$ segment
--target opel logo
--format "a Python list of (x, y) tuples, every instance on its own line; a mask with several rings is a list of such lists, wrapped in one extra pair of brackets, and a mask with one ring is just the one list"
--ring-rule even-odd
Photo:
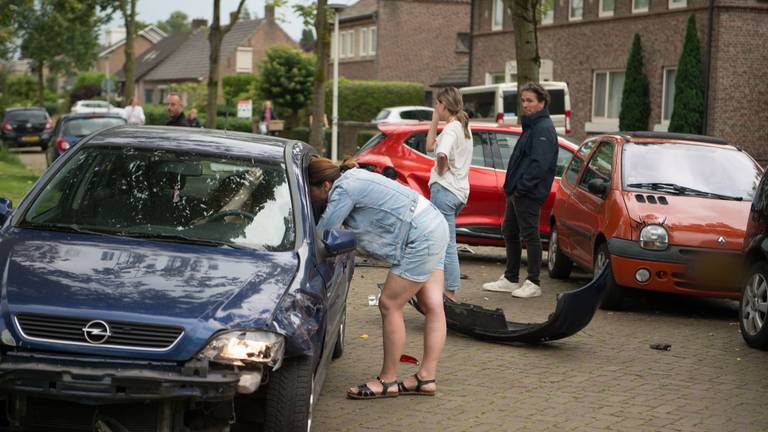
[(726, 243), (726, 238), (722, 236), (720, 236), (717, 240), (717, 242), (721, 247), (725, 245)]
[(100, 344), (106, 341), (111, 335), (111, 331), (109, 326), (106, 322), (99, 320), (95, 320), (88, 323), (82, 330), (87, 341), (93, 344)]

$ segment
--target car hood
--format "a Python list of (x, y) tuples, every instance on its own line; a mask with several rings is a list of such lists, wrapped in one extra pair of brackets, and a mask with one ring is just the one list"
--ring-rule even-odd
[[(657, 198), (663, 196), (668, 204), (638, 202), (636, 198), (637, 192), (623, 192), (624, 198), (630, 218), (638, 224), (662, 224), (668, 229), (670, 244), (694, 247), (741, 250), (751, 203), (750, 201), (736, 201), (687, 196), (663, 195), (652, 193), (642, 193), (643, 197), (653, 196)], [(719, 241), (721, 237), (725, 242)]]
[(2, 295), (2, 310), (12, 313), (25, 312), (44, 313), (68, 316), (83, 316), (145, 322), (173, 323), (185, 326), (201, 326), (214, 330), (246, 322), (256, 327), (269, 321), (296, 272), (299, 260), (294, 252), (272, 253), (185, 244), (12, 228), (0, 243), (0, 267)]

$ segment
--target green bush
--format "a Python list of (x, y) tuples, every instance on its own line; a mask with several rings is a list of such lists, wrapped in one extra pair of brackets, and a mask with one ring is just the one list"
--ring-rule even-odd
[(290, 139), (301, 141), (307, 143), (309, 142), (310, 131), (308, 127), (302, 127), (296, 127), (290, 130)]
[(145, 124), (148, 125), (165, 125), (168, 120), (168, 116), (166, 106), (162, 105), (148, 104), (143, 106), (144, 111), (146, 119)]
[(232, 103), (236, 103), (240, 96), (246, 93), (250, 93), (252, 88), (257, 79), (258, 78), (254, 75), (239, 74), (241, 75), (229, 75), (222, 78), (223, 95), (225, 100)]
[(226, 129), (232, 131), (245, 132), (252, 133), (252, 124), (250, 120), (244, 119), (239, 119), (235, 117), (230, 117), (227, 119), (223, 117), (217, 117), (216, 122), (215, 129)]
[[(394, 106), (411, 105), (424, 105), (424, 90), (421, 84), (404, 82), (386, 81), (362, 81), (339, 79), (339, 120), (344, 121), (353, 121), (368, 122), (372, 120), (382, 108)], [(332, 99), (332, 80), (326, 83), (326, 110), (330, 118)]]

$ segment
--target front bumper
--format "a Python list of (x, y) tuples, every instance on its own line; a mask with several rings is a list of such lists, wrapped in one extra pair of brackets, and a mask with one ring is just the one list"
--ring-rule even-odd
[(3, 355), (0, 365), (0, 393), (17, 395), (21, 393), (49, 398), (72, 399), (94, 403), (114, 403), (141, 400), (185, 399), (205, 401), (215, 401), (231, 399), (236, 393), (240, 375), (235, 369), (210, 369), (205, 362), (190, 362), (181, 366), (174, 363), (140, 362), (125, 362), (94, 358), (86, 358), (11, 352)]
[[(611, 266), (614, 279), (618, 285), (641, 289), (699, 296), (740, 299), (741, 275), (741, 256), (739, 251), (721, 250), (672, 246), (663, 251), (654, 251), (641, 248), (638, 242), (614, 238), (607, 241), (611, 258)], [(634, 276), (639, 269), (647, 269), (651, 278), (646, 282), (639, 282)]]

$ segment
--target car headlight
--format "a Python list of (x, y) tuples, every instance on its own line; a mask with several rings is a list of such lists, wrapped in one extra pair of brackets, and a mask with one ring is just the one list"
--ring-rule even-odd
[(647, 225), (640, 231), (640, 246), (645, 249), (654, 250), (665, 250), (668, 246), (668, 232), (662, 225)]
[(213, 362), (242, 366), (248, 364), (266, 364), (276, 369), (282, 361), (285, 343), (284, 336), (274, 333), (263, 331), (237, 331), (223, 334), (215, 338), (201, 352), (201, 356)]

